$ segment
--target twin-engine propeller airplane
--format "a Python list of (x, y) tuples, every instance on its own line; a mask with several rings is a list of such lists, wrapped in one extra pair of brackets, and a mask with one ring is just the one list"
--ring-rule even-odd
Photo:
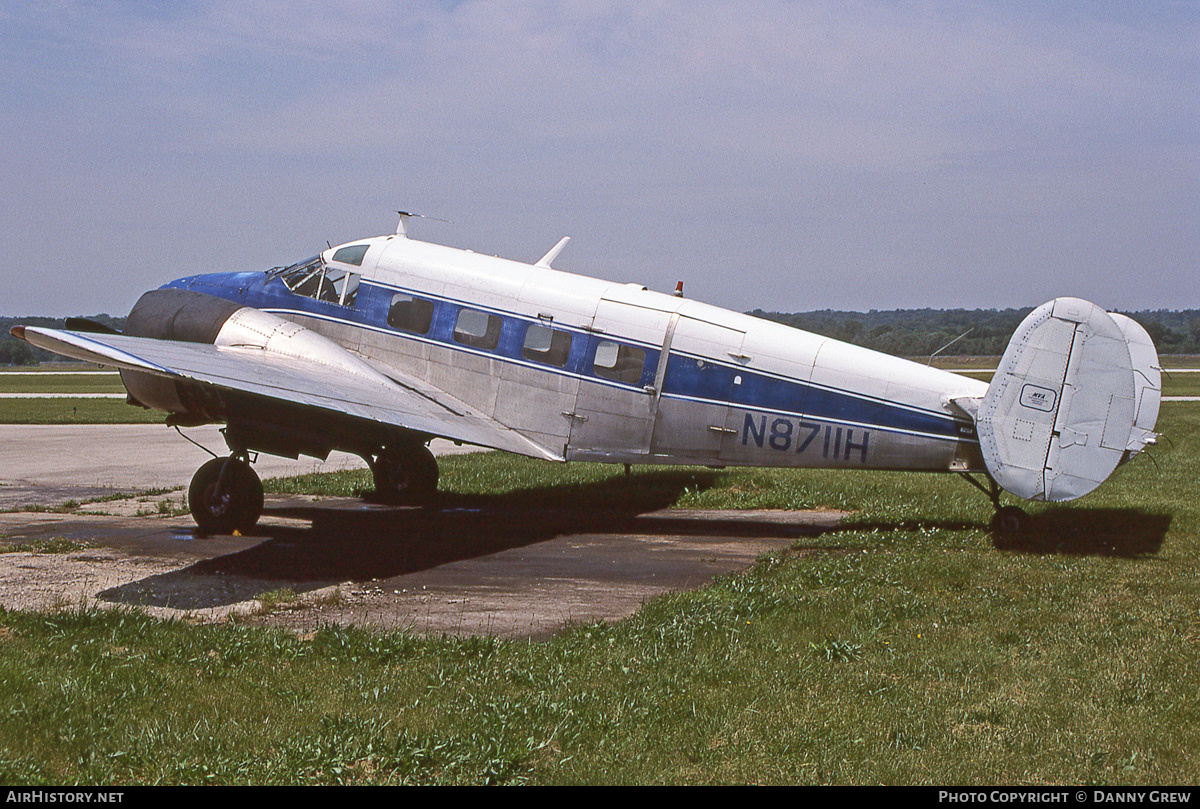
[(130, 403), (165, 411), (172, 427), (222, 423), (231, 455), (204, 463), (189, 486), (190, 509), (204, 534), (252, 530), (263, 509), (263, 489), (249, 462), (254, 452), (324, 458), (334, 449), (354, 453), (368, 461), (379, 496), (398, 502), (426, 503), (437, 491), (438, 465), (427, 444), (435, 437), (557, 461), (581, 460), (625, 464), (855, 468), (959, 473), (992, 498), (997, 531), (1020, 531), (1023, 511), (1000, 503), (1000, 490), (1029, 500), (1064, 501), (1092, 492), (1122, 462), (1154, 442), (1161, 387), (1156, 348), (1139, 324), (1082, 300), (1061, 297), (1036, 308), (1017, 329), (990, 384), (645, 287), (576, 276), (550, 268), (567, 238), (532, 265), (410, 239), (404, 212), (397, 233), (343, 244), (281, 269), (187, 276), (141, 296), (120, 334), (86, 321), (72, 321), (66, 330), (15, 326), (13, 335), (56, 353), (119, 368)]

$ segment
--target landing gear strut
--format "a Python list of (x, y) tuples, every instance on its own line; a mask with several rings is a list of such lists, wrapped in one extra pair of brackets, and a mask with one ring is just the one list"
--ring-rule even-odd
[(248, 534), (254, 527), (262, 512), (264, 500), (263, 489), (260, 479), (245, 459), (235, 456), (215, 458), (205, 463), (194, 475), (189, 488), (189, 508), (201, 535), (218, 534), (229, 534), (235, 531)]
[(1002, 538), (1011, 539), (1025, 532), (1028, 526), (1028, 516), (1025, 511), (1016, 506), (1001, 506), (999, 497), (1001, 489), (992, 477), (988, 475), (989, 487), (985, 487), (967, 472), (960, 472), (962, 477), (989, 497), (995, 509), (995, 513), (990, 524), (991, 529), (995, 535)]
[(391, 444), (384, 448), (373, 460), (369, 460), (375, 484), (375, 499), (388, 504), (429, 505), (436, 496), (438, 480), (438, 467), (436, 459), (427, 446), (416, 441)]

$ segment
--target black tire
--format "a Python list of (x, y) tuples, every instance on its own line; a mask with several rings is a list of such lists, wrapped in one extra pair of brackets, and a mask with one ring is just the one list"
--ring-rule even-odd
[[(250, 465), (236, 458), (215, 458), (202, 465), (192, 479), (189, 489), (189, 509), (202, 534), (229, 534), (235, 531), (245, 534), (253, 530), (262, 512), (264, 497), (261, 481)], [(217, 492), (218, 482), (221, 482), (221, 492)], [(220, 481), (224, 469), (225, 479)]]
[(389, 447), (383, 450), (372, 465), (375, 492), (374, 499), (388, 504), (429, 505), (436, 499), (439, 472), (436, 458), (424, 444), (409, 444)]
[(1005, 506), (997, 510), (992, 520), (991, 525), (992, 530), (997, 536), (1008, 539), (1016, 538), (1025, 532), (1028, 526), (1028, 518), (1026, 513), (1020, 508), (1016, 506)]

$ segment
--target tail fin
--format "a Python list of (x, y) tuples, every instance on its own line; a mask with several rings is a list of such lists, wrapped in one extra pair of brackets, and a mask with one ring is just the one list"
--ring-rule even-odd
[(1127, 317), (1111, 314), (1084, 300), (1060, 297), (1033, 310), (1015, 331), (976, 415), (977, 430), (986, 467), (997, 483), (1011, 493), (1029, 500), (1061, 501), (1079, 498), (1097, 488), (1123, 460), (1153, 442), (1161, 389), (1157, 353), (1146, 331)]

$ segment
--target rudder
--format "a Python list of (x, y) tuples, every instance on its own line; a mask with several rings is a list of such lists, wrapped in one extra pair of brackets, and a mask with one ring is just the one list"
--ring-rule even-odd
[(1160, 391), (1155, 348), (1143, 329), (1125, 316), (1111, 315), (1092, 303), (1074, 298), (1059, 298), (1042, 305), (1029, 314), (1014, 333), (976, 415), (977, 430), (986, 467), (996, 483), (1011, 493), (1029, 500), (1064, 501), (1081, 497), (1098, 487), (1127, 456), (1153, 440)]

